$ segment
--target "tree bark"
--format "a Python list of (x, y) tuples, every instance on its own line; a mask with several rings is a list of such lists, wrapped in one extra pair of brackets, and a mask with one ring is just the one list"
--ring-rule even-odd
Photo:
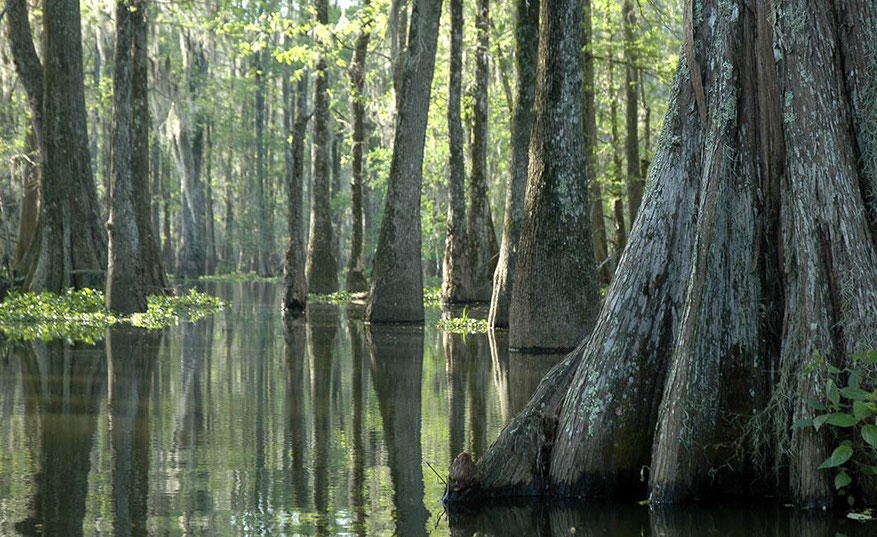
[(264, 277), (270, 274), (268, 259), (270, 247), (270, 231), (268, 227), (268, 202), (266, 190), (267, 175), (266, 168), (266, 146), (264, 138), (266, 107), (265, 93), (266, 89), (265, 75), (261, 61), (262, 51), (257, 51), (253, 58), (253, 70), (255, 78), (255, 102), (254, 106), (255, 118), (256, 166), (256, 190), (258, 214), (259, 215), (258, 232), (259, 239), (257, 243), (256, 260), (256, 270), (259, 275)]
[(142, 264), (140, 234), (135, 206), (132, 172), (132, 99), (131, 60), (133, 27), (130, 8), (125, 0), (117, 0), (115, 8), (116, 29), (115, 36), (113, 82), (113, 107), (111, 149), (111, 189), (108, 228), (109, 242), (109, 251), (105, 298), (107, 309), (124, 314), (147, 311), (147, 292), (141, 278), (144, 272)]
[(509, 327), (509, 306), (511, 298), (526, 188), (529, 163), (529, 149), (533, 118), (533, 106), (535, 98), (536, 70), (538, 61), (539, 15), (540, 6), (538, 0), (518, 0), (516, 7), (517, 18), (515, 33), (516, 41), (515, 62), (517, 83), (512, 124), (511, 175), (506, 195), (504, 229), (497, 268), (494, 274), (492, 295), (488, 319), (489, 325), (493, 327)]
[(592, 0), (584, 0), (583, 36), (584, 60), (583, 71), (584, 83), (583, 102), (585, 137), (585, 154), (586, 170), (591, 179), (589, 183), (590, 221), (596, 263), (599, 268), (598, 273), (601, 284), (608, 284), (612, 277), (611, 265), (608, 261), (608, 245), (604, 211), (602, 186), (596, 176), (597, 164), (596, 150), (597, 140), (597, 133), (595, 95), (596, 90), (595, 83), (593, 44)]
[[(311, 192), (311, 207), (306, 268), (306, 275), (309, 293), (327, 294), (336, 292), (339, 287), (337, 274), (338, 268), (335, 253), (335, 237), (332, 227), (330, 200), (330, 126), (328, 84), (328, 67), (324, 51), (316, 65), (316, 77), (314, 86), (313, 185)], [(328, 0), (316, 0), (316, 23), (324, 25), (328, 24)]]
[(43, 158), (40, 221), (32, 245), (37, 261), (27, 264), (30, 269), (24, 286), (33, 290), (46, 290), (59, 293), (68, 287), (103, 287), (106, 278), (107, 244), (106, 232), (102, 224), (91, 166), (86, 120), (79, 2), (73, 0), (60, 0), (46, 3), (44, 13), (45, 67), (43, 83), (44, 94), (43, 111), (43, 142), (45, 153)]
[(471, 170), (469, 188), (469, 209), (466, 214), (467, 235), (469, 242), (469, 264), (472, 290), (471, 301), (480, 302), (489, 302), (492, 294), (492, 280), (497, 260), (493, 255), (492, 245), (496, 244), (495, 234), (492, 226), (488, 193), (488, 166), (487, 162), (488, 124), (489, 48), (489, 0), (477, 0), (476, 5), (476, 20), (475, 81), (473, 107), (473, 127), (471, 143)]
[(291, 145), (290, 150), (291, 166), (288, 179), (289, 183), (287, 191), (288, 218), (287, 223), (287, 244), (285, 255), (283, 273), (283, 311), (285, 316), (292, 317), (303, 314), (307, 301), (307, 281), (305, 277), (305, 251), (302, 210), (304, 179), (305, 136), (310, 115), (307, 110), (308, 74), (306, 70), (302, 70), (297, 84), (295, 114), (292, 126)]
[(877, 239), (867, 217), (874, 204), (864, 188), (874, 176), (862, 156), (877, 152), (876, 140), (868, 135), (870, 96), (877, 84), (874, 58), (861, 52), (877, 38), (877, 8), (868, 2), (798, 1), (778, 6), (770, 2), (734, 3), (703, 1), (697, 23), (685, 27), (693, 42), (680, 66), (641, 212), (592, 335), (548, 375), (525, 410), (513, 419), (480, 464), (481, 486), (488, 494), (529, 493), (568, 496), (637, 496), (647, 492), (639, 472), (649, 468), (648, 490), (654, 503), (672, 503), (720, 493), (783, 495), (807, 506), (828, 506), (834, 501), (833, 473), (816, 469), (832, 448), (827, 438), (808, 429), (790, 429), (794, 421), (815, 415), (804, 399), (820, 399), (826, 379), (822, 369), (808, 367), (815, 350), (840, 369), (851, 363), (854, 352), (877, 344)]
[(582, 102), (582, 0), (543, 1), (541, 12), (535, 114), (530, 150), (529, 176), (519, 250), (509, 314), (510, 348), (518, 350), (544, 351), (550, 349), (570, 349), (589, 333), (600, 306), (600, 296), (590, 232)]
[(451, 15), (451, 46), (449, 70), (449, 87), (447, 113), (449, 149), (449, 164), (447, 228), (443, 258), (442, 293), (442, 301), (446, 303), (466, 303), (472, 301), (473, 293), (469, 259), (468, 236), (466, 225), (465, 174), (465, 165), (463, 149), (464, 139), (461, 117), (463, 25), (463, 0), (450, 0), (449, 4)]
[[(148, 36), (149, 30), (147, 16), (149, 4), (147, 0), (136, 0), (130, 4), (135, 8), (130, 14), (132, 30), (131, 69), (131, 164), (132, 190), (141, 250), (141, 281), (148, 294), (163, 294), (168, 285), (161, 257), (157, 232), (157, 205), (153, 210), (152, 201), (154, 193), (150, 185), (150, 134), (149, 79)], [(152, 172), (157, 178), (157, 169)], [(158, 163), (153, 162), (153, 168)]]
[(432, 80), (433, 76), (441, 5), (441, 0), (415, 0), (412, 11), (408, 51), (405, 62), (401, 91), (399, 115), (396, 127), (385, 208), (375, 259), (366, 317), (369, 322), (424, 322), (421, 257), (420, 190), (421, 192), (423, 154)]
[(640, 164), (638, 117), (638, 106), (639, 82), (637, 76), (638, 72), (636, 67), (637, 57), (635, 39), (636, 16), (632, 0), (624, 0), (623, 6), (624, 32), (625, 88), (625, 122), (626, 126), (625, 141), (625, 151), (627, 175), (627, 185), (629, 220), (632, 229), (642, 201), (644, 182), (641, 175)]
[(203, 274), (206, 268), (204, 245), (206, 230), (204, 204), (204, 190), (201, 174), (203, 156), (205, 119), (204, 114), (197, 102), (201, 96), (208, 73), (208, 61), (201, 44), (188, 31), (180, 34), (180, 44), (186, 76), (184, 95), (175, 94), (174, 103), (168, 118), (168, 125), (181, 186), (182, 202), (181, 240), (178, 252), (177, 275), (183, 279), (193, 279)]
[[(352, 143), (351, 200), (351, 213), (352, 221), (350, 255), (348, 260), (346, 286), (347, 292), (361, 292), (369, 290), (366, 275), (364, 244), (363, 186), (364, 170), (364, 152), (366, 141), (365, 110), (365, 62), (371, 35), (373, 20), (369, 13), (361, 22), (362, 26), (356, 41), (353, 58), (349, 68), (351, 112), (353, 122)], [(361, 9), (367, 12), (371, 9), (369, 0), (364, 0)]]

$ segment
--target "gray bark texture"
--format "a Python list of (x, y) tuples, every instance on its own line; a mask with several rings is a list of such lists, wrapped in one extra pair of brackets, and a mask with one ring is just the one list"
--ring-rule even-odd
[(497, 259), (493, 256), (496, 242), (494, 229), (492, 224), (488, 194), (488, 167), (487, 163), (488, 129), (489, 46), (489, 0), (477, 0), (476, 5), (476, 16), (475, 83), (472, 115), (473, 115), (471, 146), (471, 169), (469, 187), (469, 206), (466, 216), (467, 237), (469, 242), (469, 263), (471, 282), (471, 301), (480, 302), (490, 302), (492, 290), (492, 281)]
[(43, 134), (44, 156), (42, 166), (42, 195), (39, 224), (31, 248), (36, 257), (24, 265), (30, 268), (25, 284), (28, 289), (59, 292), (68, 287), (103, 287), (106, 278), (107, 244), (106, 232), (102, 224), (91, 166), (85, 109), (81, 30), (79, 3), (74, 0), (59, 0), (46, 3), (43, 16), (44, 24), (45, 62), (43, 82)]
[(283, 311), (285, 316), (297, 316), (304, 312), (307, 301), (307, 281), (305, 277), (305, 249), (302, 211), (304, 178), (305, 139), (309, 117), (307, 110), (308, 72), (303, 70), (297, 84), (295, 114), (292, 126), (292, 140), (290, 150), (291, 167), (289, 173), (287, 195), (288, 214), (287, 243), (283, 271)]
[[(869, 218), (875, 203), (869, 189), (874, 183), (875, 115), (877, 7), (873, 2), (797, 1), (787, 3), (704, 0), (684, 28), (692, 38), (680, 66), (643, 205), (592, 335), (547, 375), (526, 408), (512, 420), (479, 464), (482, 492), (489, 495), (542, 494), (561, 496), (622, 497), (649, 494), (653, 503), (671, 503), (727, 493), (780, 495), (806, 506), (828, 506), (834, 502), (834, 472), (817, 469), (834, 447), (827, 435), (790, 426), (817, 413), (804, 400), (822, 398), (827, 380), (824, 369), (808, 367), (816, 351), (840, 369), (851, 363), (854, 352), (877, 345), (877, 239)], [(862, 477), (859, 492), (874, 490), (873, 478)], [(648, 485), (642, 484), (642, 469), (648, 470)]]
[(414, 0), (411, 16), (408, 52), (405, 59), (398, 118), (396, 128), (384, 214), (375, 257), (370, 291), (366, 311), (366, 320), (376, 323), (389, 322), (423, 322), (424, 318), (421, 258), (421, 232), (420, 201), (423, 154), (442, 0)]
[(582, 5), (580, 0), (543, 2), (541, 13), (535, 113), (530, 150), (529, 177), (509, 317), (509, 348), (521, 350), (571, 349), (589, 333), (601, 305), (589, 223), (587, 171), (584, 150), (584, 135), (582, 101)]
[(464, 303), (472, 301), (472, 285), (469, 258), (468, 238), (466, 222), (464, 138), (461, 116), (463, 33), (463, 0), (450, 0), (449, 5), (451, 16), (451, 46), (449, 72), (449, 93), (447, 111), (449, 150), (448, 208), (446, 237), (443, 258), (442, 291), (442, 301), (446, 303)]
[[(306, 277), (310, 293), (327, 294), (336, 292), (339, 288), (337, 273), (338, 269), (335, 248), (335, 238), (332, 225), (330, 199), (330, 126), (328, 85), (329, 81), (328, 67), (325, 57), (320, 57), (316, 67), (316, 78), (314, 86), (314, 113), (313, 186), (311, 192), (311, 205), (308, 246), (306, 265)], [(328, 23), (328, 0), (317, 0), (315, 4), (316, 10), (316, 22), (324, 25)]]
[(498, 262), (493, 278), (493, 286), (488, 321), (491, 327), (508, 327), (511, 296), (523, 211), (528, 175), (530, 138), (532, 127), (538, 57), (539, 23), (540, 4), (538, 0), (517, 0), (516, 5), (516, 36), (515, 65), (517, 80), (512, 122), (511, 175), (506, 194), (504, 228)]
[[(364, 151), (366, 147), (365, 102), (364, 90), (365, 84), (365, 65), (373, 20), (370, 14), (362, 22), (362, 27), (356, 41), (353, 59), (349, 69), (351, 102), (351, 114), (353, 119), (351, 189), (351, 247), (347, 268), (346, 289), (350, 292), (361, 292), (369, 290), (366, 272), (364, 244), (364, 231), (365, 221), (363, 212), (364, 200)], [(361, 9), (370, 10), (369, 0), (364, 0)]]
[(111, 135), (111, 190), (108, 226), (109, 250), (105, 298), (108, 309), (125, 314), (147, 311), (146, 290), (141, 279), (142, 263), (140, 236), (134, 198), (132, 171), (132, 152), (131, 59), (133, 27), (130, 9), (125, 0), (117, 0), (115, 8), (116, 27), (115, 36), (113, 82), (113, 111)]

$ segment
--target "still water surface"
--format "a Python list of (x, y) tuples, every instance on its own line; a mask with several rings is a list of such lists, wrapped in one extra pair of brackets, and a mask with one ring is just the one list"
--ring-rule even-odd
[(355, 306), (311, 305), (307, 319), (284, 328), (279, 312), (279, 286), (261, 284), (207, 284), (206, 290), (234, 303), (231, 309), (213, 318), (152, 334), (112, 328), (104, 342), (94, 346), (47, 343), (5, 345), (0, 354), (0, 535), (231, 536), (266, 535), (536, 535), (641, 536), (752, 535), (795, 536), (876, 535), (877, 528), (830, 517), (809, 516), (783, 507), (758, 509), (704, 508), (659, 511), (637, 506), (570, 503), (499, 505), (447, 516), (439, 503), (443, 485), (430, 466), (443, 473), (453, 455), (464, 450), (479, 458), (512, 414), (524, 405), (541, 377), (558, 358), (503, 353), (504, 342), (478, 336), (446, 335), (432, 328), (439, 315), (435, 310), (424, 328), (366, 327), (358, 320), (363, 312)]

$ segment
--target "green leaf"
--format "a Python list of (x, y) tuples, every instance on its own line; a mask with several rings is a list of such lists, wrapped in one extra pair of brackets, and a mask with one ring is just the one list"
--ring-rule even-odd
[(834, 480), (835, 488), (839, 490), (849, 485), (852, 481), (852, 479), (846, 471), (842, 470), (837, 473)]
[(829, 416), (826, 423), (839, 427), (852, 427), (861, 421), (854, 416), (849, 414), (841, 413), (834, 413)]
[(813, 399), (804, 399), (804, 402), (812, 408), (819, 411), (823, 411), (827, 409), (826, 408), (825, 404), (820, 401)]
[(861, 434), (864, 440), (873, 447), (877, 450), (877, 425), (868, 424), (862, 427)]
[(826, 387), (826, 396), (829, 401), (836, 407), (838, 407), (840, 403), (840, 394), (838, 389), (835, 383), (832, 379), (828, 379)]
[(856, 400), (853, 404), (853, 415), (859, 420), (865, 419), (871, 415), (872, 411), (871, 407), (867, 404), (861, 401)]
[(859, 401), (863, 401), (870, 395), (866, 391), (859, 388), (851, 387), (846, 387), (841, 389), (840, 390), (840, 394), (845, 398), (850, 400)]
[(803, 419), (794, 423), (791, 427), (791, 429), (797, 429), (809, 427), (814, 425), (814, 420), (812, 419)]
[(822, 462), (818, 468), (823, 469), (836, 467), (841, 465), (848, 461), (854, 452), (851, 447), (847, 445), (842, 445), (837, 447), (829, 458)]
[(838, 368), (830, 364), (827, 364), (827, 369), (831, 374), (836, 375), (840, 374), (841, 370)]

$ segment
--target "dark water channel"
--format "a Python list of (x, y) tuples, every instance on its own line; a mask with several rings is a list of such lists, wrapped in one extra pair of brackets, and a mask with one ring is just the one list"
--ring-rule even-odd
[(746, 535), (797, 536), (876, 535), (877, 528), (827, 516), (812, 516), (782, 507), (654, 510), (639, 506), (571, 503), (496, 505), (447, 516), (439, 503), (443, 485), (428, 464), (443, 473), (452, 455), (465, 450), (479, 457), (512, 414), (522, 406), (555, 358), (510, 355), (487, 336), (444, 335), (432, 327), (440, 314), (434, 310), (426, 328), (365, 328), (355, 306), (312, 305), (307, 319), (284, 330), (278, 308), (279, 287), (271, 284), (210, 284), (206, 290), (233, 302), (233, 308), (213, 318), (151, 334), (114, 328), (101, 344), (69, 346), (62, 343), (9, 344), (0, 350), (0, 535), (72, 536), (283, 535), (522, 535), (653, 536)]

